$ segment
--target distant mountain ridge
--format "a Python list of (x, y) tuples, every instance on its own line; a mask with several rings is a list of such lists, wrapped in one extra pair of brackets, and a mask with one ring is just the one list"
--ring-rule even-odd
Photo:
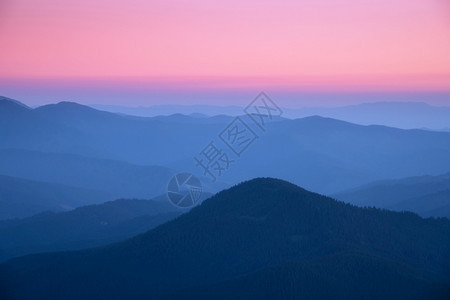
[[(381, 125), (405, 129), (411, 129), (450, 130), (450, 106), (433, 106), (423, 102), (406, 102), (384, 101), (382, 102), (368, 102), (355, 105), (351, 105), (334, 107), (322, 107), (282, 108), (284, 117), (292, 119), (302, 118), (315, 115), (337, 119), (361, 125)], [(93, 104), (88, 106), (102, 111), (132, 116), (145, 117), (168, 116), (178, 113), (199, 118), (209, 117), (219, 115), (237, 116), (243, 114), (244, 107), (234, 106), (194, 105), (161, 105), (132, 107), (128, 106), (112, 105)], [(0, 96), (0, 101), (3, 99), (17, 103), (25, 107), (30, 108), (19, 101)], [(72, 102), (59, 102), (62, 103), (74, 103)], [(46, 105), (40, 107), (46, 107)]]
[(92, 104), (88, 106), (98, 109), (115, 113), (145, 117), (152, 117), (164, 115), (171, 115), (175, 113), (180, 113), (186, 115), (197, 114), (201, 114), (205, 116), (225, 115), (234, 116), (242, 114), (244, 110), (244, 107), (234, 106), (226, 106), (204, 105), (165, 105), (143, 106), (132, 107), (128, 106), (112, 105)]
[(80, 207), (70, 211), (61, 213), (47, 212), (24, 219), (0, 221), (0, 261), (4, 261), (12, 257), (41, 252), (50, 252), (66, 250), (75, 250), (105, 245), (128, 238), (151, 229), (180, 215), (186, 211), (178, 209), (174, 206), (163, 196), (153, 200), (122, 199), (99, 204)]
[(217, 194), (189, 212), (176, 219), (127, 241), (100, 248), (74, 252), (62, 252), (28, 256), (14, 259), (0, 265), (0, 274), (4, 296), (24, 299), (41, 298), (78, 299), (88, 297), (94, 299), (112, 298), (116, 299), (169, 298), (216, 297), (226, 299), (233, 295), (239, 298), (261, 299), (265, 297), (314, 299), (318, 296), (328, 296), (337, 299), (384, 299), (398, 297), (413, 299), (446, 299), (450, 290), (450, 220), (422, 219), (414, 214), (359, 208), (310, 192), (284, 181), (267, 178), (259, 178), (238, 185)]
[(15, 104), (10, 106), (12, 107), (16, 105), (20, 106), (25, 109), (31, 109), (30, 107), (21, 102), (20, 101), (9, 98), (8, 97), (0, 96), (0, 105), (2, 105), (4, 107), (8, 105), (10, 103)]
[(11, 219), (28, 217), (44, 211), (64, 211), (72, 209), (76, 207), (89, 204), (100, 203), (113, 199), (113, 196), (107, 192), (84, 188), (75, 187), (61, 184), (51, 183), (24, 179), (15, 177), (0, 175), (0, 220), (7, 219)]
[[(417, 129), (448, 130), (450, 127), (450, 107), (444, 106), (440, 107), (436, 106), (432, 106), (423, 102), (370, 102), (354, 105), (334, 107), (322, 107), (282, 108), (284, 116), (291, 119), (302, 118), (317, 115), (332, 118), (363, 125), (381, 125), (406, 129)], [(244, 108), (233, 106), (191, 105), (159, 105), (144, 107), (108, 106), (109, 105), (90, 105), (93, 107), (102, 110), (130, 115), (143, 116), (147, 117), (161, 115), (170, 115), (176, 112), (185, 114), (200, 113), (209, 116), (224, 114), (234, 116), (242, 114)]]
[(381, 125), (405, 129), (421, 129), (444, 130), (450, 126), (450, 106), (432, 106), (423, 102), (371, 102), (355, 105), (327, 108), (315, 107), (286, 110), (286, 116), (292, 118), (299, 118), (314, 115), (318, 115), (346, 121), (357, 124), (366, 125)]
[(425, 217), (446, 217), (450, 218), (450, 173), (446, 173), (438, 176), (422, 176), (412, 177), (394, 180), (388, 180), (378, 181), (353, 189), (331, 195), (340, 200), (360, 206), (372, 206), (394, 210), (405, 210), (414, 212)]
[[(317, 116), (292, 120), (280, 119), (267, 125), (266, 131), (260, 130), (251, 120), (243, 118), (258, 137), (239, 160), (235, 161), (220, 179), (224, 186), (258, 176), (274, 176), (300, 184), (308, 189), (328, 194), (380, 179), (414, 176), (426, 173), (434, 176), (450, 170), (450, 133), (421, 130), (403, 130), (382, 126), (364, 126)], [(234, 118), (227, 116), (201, 118), (177, 114), (150, 118), (126, 116), (100, 111), (74, 103), (61, 103), (30, 110), (19, 114), (0, 111), (5, 117), (0, 119), (0, 148), (33, 151), (71, 154), (80, 156), (128, 162), (137, 165), (162, 165), (178, 171), (187, 171), (202, 178), (204, 171), (195, 166), (194, 159), (213, 139), (221, 149), (232, 151), (218, 137)]]
[(80, 156), (72, 154), (56, 153), (49, 153), (16, 149), (0, 149), (0, 174), (38, 181), (49, 182), (98, 191), (110, 195), (110, 200), (121, 198), (152, 198), (165, 192), (169, 180), (175, 174), (174, 170), (160, 166), (141, 166), (119, 161)]

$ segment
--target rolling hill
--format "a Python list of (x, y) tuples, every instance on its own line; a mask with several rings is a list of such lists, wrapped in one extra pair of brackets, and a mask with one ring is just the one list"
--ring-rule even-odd
[[(450, 127), (450, 108), (443, 106), (433, 106), (420, 101), (398, 102), (394, 102), (378, 101), (346, 106), (328, 107), (282, 108), (284, 116), (291, 119), (303, 118), (313, 116), (319, 116), (341, 120), (362, 125), (380, 125), (405, 129), (417, 129), (444, 130), (448, 131)], [(143, 107), (134, 107), (107, 105), (89, 105), (92, 107), (101, 110), (123, 114), (136, 116), (149, 117), (161, 115), (170, 115), (176, 112), (188, 115), (198, 113), (204, 116), (212, 116), (223, 114), (234, 116), (242, 114), (244, 107), (231, 106), (191, 105), (159, 105)], [(392, 94), (389, 98), (393, 98)]]
[[(144, 118), (124, 116), (98, 110), (72, 102), (64, 102), (43, 106), (33, 109), (26, 109), (14, 102), (0, 100), (7, 109), (0, 106), (0, 148), (9, 149), (20, 149), (44, 152), (73, 154), (77, 155), (123, 161), (143, 165), (162, 165), (175, 160), (181, 155), (186, 156), (196, 153), (199, 146), (196, 142), (206, 143), (211, 136), (217, 134), (224, 121), (219, 116), (218, 121), (219, 125), (210, 119), (187, 117), (180, 119), (178, 115), (168, 117)], [(199, 131), (205, 135), (198, 135)]]
[(437, 176), (422, 176), (412, 177), (395, 180), (389, 180), (379, 181), (353, 189), (332, 195), (334, 197), (340, 200), (360, 206), (371, 206), (400, 211), (404, 210), (414, 212), (425, 217), (446, 217), (450, 218), (450, 173)]
[(286, 114), (290, 117), (298, 118), (316, 115), (342, 120), (353, 123), (364, 125), (371, 125), (375, 124), (405, 129), (417, 129), (426, 128), (432, 130), (443, 130), (449, 127), (450, 123), (450, 108), (446, 106), (432, 106), (423, 102), (371, 102), (354, 105), (328, 108), (320, 107), (303, 108), (287, 110)]
[[(167, 184), (176, 171), (160, 166), (142, 166), (114, 160), (102, 159), (62, 153), (49, 153), (17, 149), (0, 149), (0, 174), (31, 180), (61, 184), (86, 189), (90, 189), (111, 195), (109, 200), (120, 198), (141, 198), (148, 199), (166, 192)], [(100, 199), (94, 203), (102, 202)]]
[(0, 220), (28, 217), (44, 211), (54, 211), (54, 212), (71, 210), (73, 208), (89, 204), (100, 203), (113, 199), (111, 195), (106, 192), (80, 188), (59, 184), (27, 180), (8, 176), (0, 175)]
[(178, 216), (185, 211), (176, 208), (163, 197), (159, 197), (154, 200), (121, 199), (97, 205), (90, 205), (77, 208), (71, 211), (59, 213), (47, 212), (24, 219), (0, 221), (0, 262), (14, 257), (32, 253), (68, 250), (75, 250), (99, 246), (125, 239), (146, 231)]
[(447, 299), (450, 292), (450, 220), (423, 219), (414, 214), (360, 208), (313, 193), (281, 180), (261, 178), (243, 183), (217, 194), (182, 216), (145, 233), (123, 242), (89, 250), (31, 255), (11, 260), (0, 266), (1, 287), (5, 298), (33, 299), (37, 298), (94, 299), (190, 298), (200, 296), (223, 298), (259, 299), (272, 297), (313, 299), (323, 295), (339, 299), (383, 299), (397, 297), (411, 299)]
[(266, 132), (259, 129), (248, 118), (242, 117), (259, 138), (238, 158), (218, 137), (234, 118), (225, 116), (203, 117), (186, 116), (178, 114), (148, 118), (119, 115), (101, 111), (75, 103), (63, 102), (32, 109), (24, 108), (13, 102), (8, 102), (8, 106), (18, 106), (13, 110), (5, 110), (0, 113), (9, 117), (0, 120), (0, 148), (49, 153), (60, 153), (126, 162), (136, 165), (161, 165), (202, 176), (203, 170), (195, 166), (194, 159), (211, 141), (230, 153), (233, 163), (220, 179), (228, 186), (250, 178), (272, 176), (293, 182), (311, 190), (328, 194), (359, 186), (377, 180), (399, 178), (426, 174), (437, 175), (450, 170), (450, 133), (424, 130), (404, 130), (382, 126), (362, 126), (323, 117), (310, 117), (292, 120), (278, 119), (267, 126)]

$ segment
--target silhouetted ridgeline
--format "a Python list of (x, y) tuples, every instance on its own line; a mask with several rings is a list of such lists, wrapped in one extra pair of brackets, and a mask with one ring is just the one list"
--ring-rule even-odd
[(303, 298), (314, 299), (322, 296), (337, 299), (447, 299), (450, 291), (450, 221), (446, 219), (423, 219), (414, 214), (360, 208), (309, 192), (285, 181), (261, 178), (245, 182), (212, 197), (187, 213), (172, 221), (124, 242), (90, 250), (33, 255), (11, 260), (0, 266), (1, 281), (5, 295), (22, 299), (51, 298), (56, 299), (89, 299), (198, 298)]
[(0, 220), (29, 217), (44, 211), (64, 211), (72, 209), (76, 207), (89, 204), (101, 203), (114, 198), (106, 192), (83, 188), (73, 187), (65, 185), (53, 183), (42, 182), (7, 176), (0, 175)]
[(71, 211), (60, 213), (46, 212), (29, 218), (4, 221), (0, 221), (0, 263), (10, 258), (32, 253), (49, 252), (68, 250), (76, 250), (104, 245), (114, 242), (120, 241), (146, 231), (178, 216), (185, 211), (178, 209), (168, 202), (165, 195), (154, 200), (124, 199), (107, 202), (99, 205), (92, 205), (80, 207)]
[(420, 176), (394, 180), (387, 180), (379, 181), (353, 189), (332, 195), (336, 198), (359, 206), (372, 206), (400, 211), (411, 211), (425, 217), (446, 217), (450, 218), (450, 173), (437, 176)]
[[(327, 194), (333, 193), (377, 180), (421, 175), (426, 174), (437, 175), (450, 171), (450, 133), (421, 130), (404, 130), (382, 126), (362, 126), (336, 120), (319, 117), (308, 117), (294, 120), (282, 119), (270, 124), (265, 133), (258, 131), (259, 139), (244, 153), (243, 158), (233, 165), (231, 171), (223, 174), (222, 181), (234, 183), (259, 176), (271, 176), (285, 179), (315, 191)], [(197, 154), (229, 124), (231, 117), (221, 116), (208, 118), (178, 115), (148, 118), (125, 116), (101, 111), (74, 103), (66, 102), (30, 109), (14, 102), (1, 100), (0, 115), (0, 148), (49, 153), (62, 153), (85, 157), (132, 163), (136, 165), (162, 165), (178, 171), (187, 171), (201, 175), (203, 171), (193, 165), (193, 156)], [(22, 177), (5, 171), (3, 175)], [(126, 198), (134, 195), (121, 195)]]

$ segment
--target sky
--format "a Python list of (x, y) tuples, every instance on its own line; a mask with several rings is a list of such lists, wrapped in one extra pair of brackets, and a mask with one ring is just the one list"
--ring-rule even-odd
[[(369, 97), (388, 101), (392, 99), (416, 100), (438, 105), (450, 105), (450, 1), (446, 0), (251, 0), (206, 1), (198, 0), (0, 0), (0, 94), (16, 98), (30, 104), (71, 100), (84, 103), (103, 103), (131, 105), (159, 104), (163, 103), (194, 104), (209, 102), (222, 105), (234, 104), (262, 90), (277, 96), (288, 105), (332, 105), (362, 102)], [(306, 99), (310, 94), (322, 95), (311, 100)]]

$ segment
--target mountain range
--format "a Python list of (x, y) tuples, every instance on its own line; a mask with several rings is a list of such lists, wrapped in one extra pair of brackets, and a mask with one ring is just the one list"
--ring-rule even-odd
[(166, 192), (167, 183), (176, 171), (162, 166), (147, 166), (131, 164), (126, 162), (64, 153), (54, 153), (16, 149), (0, 149), (0, 174), (38, 181), (49, 182), (87, 189), (99, 191), (110, 195), (109, 201), (119, 198), (143, 198), (148, 199)]
[[(406, 129), (411, 129), (450, 130), (450, 107), (444, 106), (440, 107), (427, 104), (423, 102), (370, 102), (354, 105), (331, 107), (322, 107), (282, 108), (284, 117), (292, 119), (316, 116), (328, 117), (362, 125), (373, 125), (375, 124)], [(152, 117), (160, 115), (170, 115), (175, 112), (200, 117), (205, 117), (219, 115), (229, 115), (234, 116), (242, 114), (244, 108), (236, 106), (192, 105), (159, 105), (144, 107), (134, 107), (107, 105), (98, 105), (89, 105), (97, 109), (122, 114), (146, 117)]]
[[(239, 157), (231, 157), (235, 162), (220, 179), (223, 184), (213, 192), (240, 181), (259, 176), (275, 176), (301, 185), (311, 190), (328, 194), (359, 186), (377, 180), (397, 178), (427, 174), (436, 175), (450, 171), (450, 133), (421, 130), (404, 130), (381, 126), (362, 126), (323, 117), (310, 117), (292, 120), (280, 119), (267, 125), (266, 131), (261, 131), (247, 116), (241, 116), (257, 136), (257, 140)], [(10, 109), (0, 109), (0, 145), (0, 149), (53, 153), (60, 153), (113, 161), (119, 161), (141, 166), (163, 166), (179, 172), (186, 171), (203, 177), (203, 170), (195, 166), (194, 159), (212, 140), (223, 149), (233, 154), (218, 137), (235, 118), (228, 116), (220, 116), (205, 118), (177, 115), (148, 118), (124, 116), (97, 110), (74, 103), (67, 102), (30, 109), (13, 102), (1, 101), (3, 106), (10, 106)], [(13, 172), (0, 169), (0, 174), (21, 177)], [(149, 197), (144, 195), (121, 194), (121, 197)], [(25, 178), (46, 181), (40, 178)], [(155, 191), (153, 195), (161, 194)]]
[(412, 213), (404, 213), (368, 208), (359, 208), (306, 190), (284, 181), (267, 178), (260, 178), (245, 182), (217, 194), (178, 218), (128, 240), (102, 247), (79, 251), (36, 254), (10, 260), (0, 265), (1, 290), (4, 298), (34, 299), (38, 298), (53, 299), (137, 299), (148, 298), (175, 299), (210, 298), (227, 299), (231, 298), (254, 299), (294, 298), (311, 299), (326, 297), (336, 299), (447, 299), (450, 294), (450, 221), (446, 219), (423, 219)]
[[(259, 128), (249, 116), (238, 113), (212, 116), (196, 113), (146, 117), (112, 113), (69, 102), (31, 108), (15, 100), (2, 98), (0, 104), (0, 219), (0, 238), (0, 299), (69, 299), (92, 298), (128, 299), (159, 298), (165, 299), (220, 298), (264, 299), (287, 298), (382, 299), (390, 298), (427, 299), (447, 299), (450, 292), (450, 133), (418, 129), (408, 130), (371, 124), (372, 120), (383, 120), (381, 116), (365, 117), (366, 124), (345, 116), (349, 112), (364, 116), (364, 109), (375, 113), (392, 108), (392, 113), (380, 124), (385, 124), (406, 106), (390, 104), (370, 105), (331, 110), (336, 115), (308, 116), (297, 119), (276, 118)], [(192, 209), (180, 210), (171, 205), (165, 196), (171, 176), (180, 172), (191, 172), (202, 180), (204, 197), (228, 187)], [(231, 167), (212, 183), (193, 162), (212, 141), (232, 159)], [(238, 116), (256, 138), (241, 155), (233, 154), (223, 137)], [(445, 110), (440, 117), (433, 109), (407, 104), (411, 112), (395, 126), (408, 128), (408, 118), (421, 110), (435, 117), (435, 125), (445, 119)], [(308, 190), (330, 195), (326, 197)]]
[(377, 181), (360, 187), (339, 193), (333, 194), (331, 197), (360, 206), (371, 206), (393, 210), (402, 211), (412, 211), (424, 217), (445, 217), (450, 218), (450, 173), (437, 176), (421, 176), (392, 180)]
[(5, 219), (11, 219), (28, 217), (39, 213), (43, 211), (66, 211), (84, 205), (104, 202), (113, 198), (110, 194), (96, 190), (68, 186), (61, 184), (42, 182), (7, 176), (0, 175), (0, 220)]
[(405, 129), (424, 129), (446, 131), (450, 130), (450, 106), (434, 106), (421, 102), (371, 102), (355, 105), (325, 108), (323, 107), (315, 107), (295, 109), (286, 111), (286, 116), (292, 118), (298, 118), (315, 115), (337, 119), (361, 125), (373, 125), (375, 124)]
[[(256, 177), (275, 177), (292, 182), (314, 191), (330, 195), (379, 180), (396, 179), (426, 174), (437, 175), (450, 171), (450, 133), (425, 130), (406, 130), (376, 125), (364, 126), (317, 116), (294, 119), (275, 118), (261, 130), (246, 114), (239, 116), (257, 139), (238, 157), (219, 136), (229, 129), (235, 117), (226, 115), (208, 116), (175, 114), (167, 116), (143, 117), (116, 114), (69, 102), (41, 106), (33, 109), (15, 100), (2, 98), (0, 102), (0, 175), (23, 179), (22, 187), (16, 179), (16, 191), (27, 189), (26, 181), (55, 184), (103, 195), (96, 201), (86, 192), (77, 191), (77, 201), (66, 193), (58, 194), (61, 203), (66, 209), (121, 198), (136, 198), (149, 199), (166, 192), (168, 182), (173, 175), (180, 172), (189, 172), (201, 179), (205, 191), (214, 193), (239, 182)], [(3, 209), (2, 218), (24, 217), (47, 210), (61, 211), (61, 206), (49, 205), (49, 188), (37, 194), (29, 210), (18, 211), (25, 195), (10, 193), (1, 200)], [(212, 141), (219, 150), (228, 154), (231, 164), (214, 183), (194, 161)], [(440, 199), (446, 195), (436, 195)]]
[(0, 221), (0, 262), (13, 257), (34, 253), (81, 249), (104, 245), (126, 239), (155, 227), (178, 216), (184, 212), (168, 202), (165, 197), (158, 197), (153, 200), (122, 199), (113, 201), (109, 201), (102, 204), (83, 206), (70, 211), (58, 213), (52, 212), (45, 212), (28, 218)]

